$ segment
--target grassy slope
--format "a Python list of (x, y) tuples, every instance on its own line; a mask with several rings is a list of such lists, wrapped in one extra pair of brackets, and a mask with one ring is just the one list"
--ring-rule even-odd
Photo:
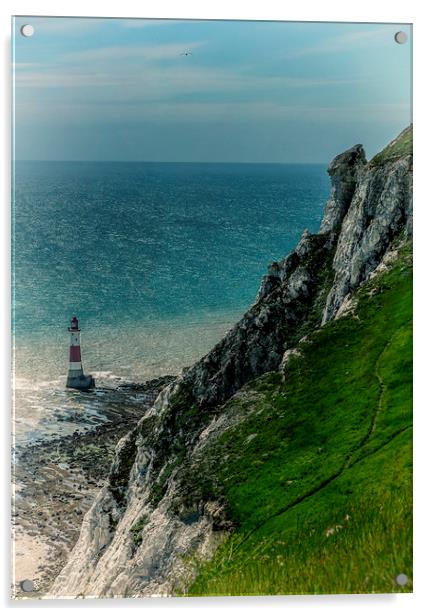
[(399, 134), (397, 138), (390, 143), (370, 161), (370, 166), (373, 167), (381, 165), (391, 160), (395, 160), (401, 157), (412, 153), (413, 145), (413, 128), (411, 124)]
[(412, 579), (411, 481), (412, 365), (412, 294), (411, 247), (403, 247), (401, 256), (392, 268), (364, 285), (358, 294), (357, 317), (347, 316), (318, 330), (300, 348), (303, 355), (289, 363), (285, 381), (276, 373), (266, 375), (252, 384), (248, 396), (229, 402), (228, 412), (246, 413), (246, 419), (206, 449), (197, 464), (183, 480), (195, 497), (225, 497), (236, 529), (208, 563), (197, 563), (198, 575), (187, 591), (192, 595), (208, 595), (390, 592), (411, 591), (411, 582), (401, 589), (393, 579), (401, 571)]

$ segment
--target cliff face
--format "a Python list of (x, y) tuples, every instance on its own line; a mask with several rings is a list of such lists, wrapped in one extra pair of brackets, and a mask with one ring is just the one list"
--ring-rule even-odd
[(384, 254), (402, 228), (409, 237), (412, 233), (412, 157), (408, 155), (378, 166), (368, 165), (362, 169), (361, 176), (343, 220), (337, 241), (337, 246), (333, 262), (334, 278), (331, 289), (328, 295), (322, 321), (324, 323), (333, 318), (347, 294), (355, 290), (358, 286), (380, 262)]
[(188, 569), (183, 558), (188, 555), (211, 554), (217, 542), (232, 528), (222, 500), (213, 489), (195, 496), (190, 488), (186, 490), (180, 479), (183, 469), (192, 468), (206, 442), (216, 439), (230, 426), (241, 420), (241, 416), (229, 414), (229, 398), (246, 395), (248, 382), (264, 373), (276, 370), (302, 337), (339, 315), (349, 298), (396, 246), (412, 234), (412, 173), (411, 132), (410, 127), (368, 164), (362, 146), (356, 145), (334, 159), (328, 170), (333, 185), (319, 232), (313, 235), (305, 231), (294, 251), (284, 259), (272, 265), (264, 278), (255, 303), (244, 316), (210, 352), (165, 389), (134, 430), (118, 443), (116, 459), (107, 481), (85, 518), (79, 539), (65, 568), (52, 587), (50, 596), (134, 596), (173, 593)]

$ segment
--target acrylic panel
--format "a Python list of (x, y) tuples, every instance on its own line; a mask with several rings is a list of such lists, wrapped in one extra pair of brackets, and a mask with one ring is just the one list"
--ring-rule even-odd
[(328, 23), (15, 17), (12, 23), (13, 67), (12, 321), (13, 371), (12, 456), (12, 595), (14, 599), (412, 592), (412, 223), (411, 24)]

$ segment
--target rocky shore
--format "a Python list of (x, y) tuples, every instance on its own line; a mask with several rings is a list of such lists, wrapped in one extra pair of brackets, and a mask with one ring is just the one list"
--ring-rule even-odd
[[(141, 384), (121, 384), (115, 389), (98, 390), (104, 397), (104, 422), (97, 425), (89, 424), (85, 415), (75, 417), (76, 429), (74, 433), (36, 442), (16, 448), (13, 473), (15, 488), (12, 517), (13, 539), (15, 543), (14, 563), (15, 581), (13, 591), (14, 596), (21, 598), (35, 598), (44, 594), (65, 564), (72, 549), (78, 538), (83, 518), (108, 475), (117, 442), (135, 426), (160, 392), (174, 377), (166, 376)], [(26, 579), (32, 581), (36, 589), (32, 592), (24, 592), (20, 584)]]

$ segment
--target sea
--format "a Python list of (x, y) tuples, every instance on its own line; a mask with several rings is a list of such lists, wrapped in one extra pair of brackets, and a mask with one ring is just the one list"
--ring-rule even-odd
[[(203, 356), (225, 334), (254, 301), (268, 263), (286, 256), (296, 245), (304, 228), (317, 231), (330, 187), (325, 165), (110, 162), (40, 162), (20, 161), (15, 164), (13, 187), (12, 230), (12, 258), (13, 442), (25, 444), (76, 430), (76, 416), (85, 415), (89, 423), (103, 421), (104, 396), (120, 384), (145, 381), (166, 374), (176, 374)], [(79, 318), (84, 371), (96, 377), (96, 391), (87, 394), (65, 389), (68, 364), (69, 334), (67, 330), (72, 314)]]

